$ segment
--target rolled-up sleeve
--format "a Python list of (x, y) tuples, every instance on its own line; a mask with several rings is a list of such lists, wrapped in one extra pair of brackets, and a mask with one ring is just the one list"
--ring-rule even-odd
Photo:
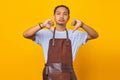
[(83, 45), (81, 44), (86, 44), (87, 40), (87, 32), (77, 31), (76, 36), (77, 38), (77, 42), (78, 46)]
[(44, 37), (43, 36), (43, 30), (41, 30), (36, 33), (34, 43), (36, 43), (42, 45), (42, 41)]

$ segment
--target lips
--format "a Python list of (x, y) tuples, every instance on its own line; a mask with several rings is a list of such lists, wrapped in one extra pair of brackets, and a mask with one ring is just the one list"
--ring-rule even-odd
[(63, 22), (66, 21), (62, 19), (58, 21)]

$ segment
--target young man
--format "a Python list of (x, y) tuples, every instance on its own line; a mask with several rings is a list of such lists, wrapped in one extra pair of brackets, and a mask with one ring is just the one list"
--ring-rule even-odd
[[(42, 23), (27, 30), (23, 33), (23, 36), (26, 38), (30, 39), (39, 44), (43, 48), (44, 52), (45, 60), (46, 62), (45, 67), (43, 71), (43, 80), (77, 80), (77, 79), (74, 72), (73, 66), (73, 62), (76, 56), (77, 51), (80, 46), (85, 43), (86, 43), (86, 41), (97, 38), (98, 37), (98, 33), (93, 29), (85, 24), (79, 20), (77, 19), (73, 20), (72, 25), (73, 27), (74, 25), (74, 30), (72, 30), (66, 29), (66, 25), (70, 17), (70, 13), (69, 8), (64, 5), (58, 5), (54, 10), (54, 19), (56, 23), (56, 27), (54, 28), (52, 28), (50, 27), (54, 25), (52, 21), (52, 20), (49, 19)], [(83, 32), (76, 29), (81, 28), (86, 31), (84, 32)], [(47, 30), (42, 29), (44, 28), (47, 28)]]

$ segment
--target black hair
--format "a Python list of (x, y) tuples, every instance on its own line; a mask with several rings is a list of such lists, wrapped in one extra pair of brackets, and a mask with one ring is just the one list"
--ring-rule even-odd
[(68, 7), (64, 5), (60, 5), (56, 6), (54, 10), (54, 15), (56, 11), (58, 9), (56, 8), (62, 7), (66, 8), (68, 11), (68, 16), (70, 13), (70, 11)]

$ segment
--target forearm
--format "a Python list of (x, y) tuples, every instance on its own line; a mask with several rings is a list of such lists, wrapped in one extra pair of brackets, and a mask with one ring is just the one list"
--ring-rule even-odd
[(27, 38), (32, 36), (36, 34), (36, 32), (37, 32), (42, 28), (38, 25), (35, 26), (30, 28), (26, 30), (23, 34), (24, 37)]
[(82, 30), (83, 29), (88, 33), (89, 37), (93, 38), (97, 38), (98, 37), (98, 33), (92, 28), (91, 27), (86, 25), (87, 24), (83, 24), (82, 26)]

